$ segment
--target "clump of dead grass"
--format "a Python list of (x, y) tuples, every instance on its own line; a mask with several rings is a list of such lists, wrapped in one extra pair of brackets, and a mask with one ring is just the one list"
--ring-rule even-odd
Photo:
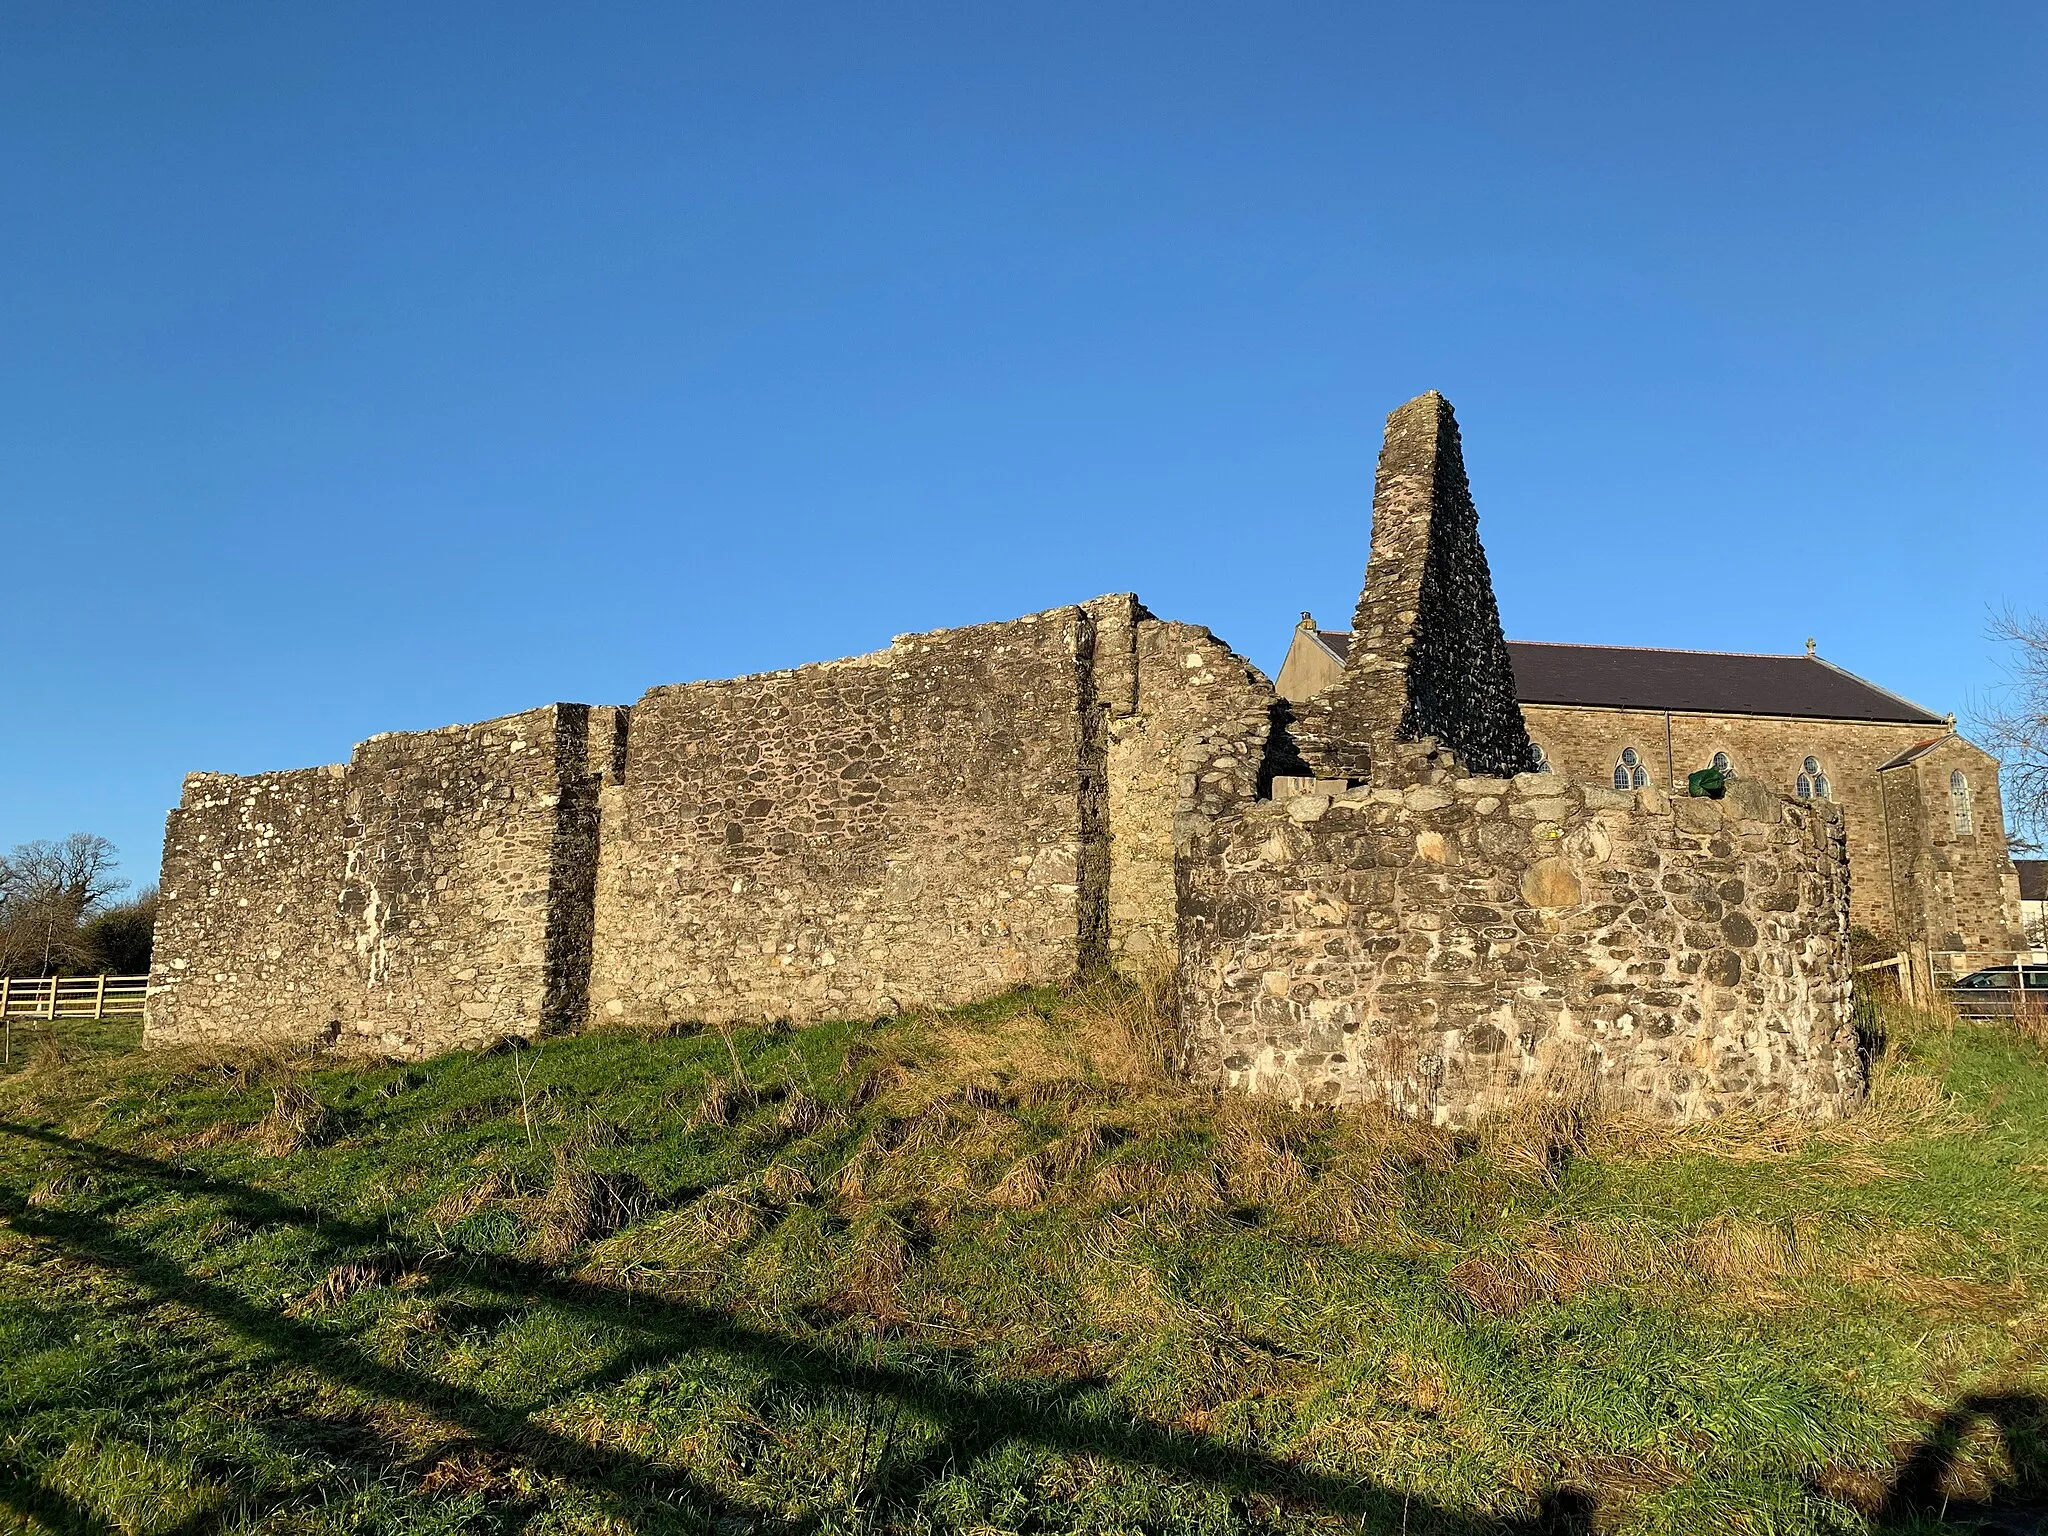
[(734, 1077), (712, 1076), (707, 1082), (704, 1092), (688, 1122), (692, 1129), (726, 1127), (758, 1105), (758, 1095), (752, 1087)]
[(402, 1281), (409, 1272), (403, 1256), (389, 1252), (374, 1252), (358, 1256), (331, 1267), (321, 1281), (287, 1309), (289, 1315), (300, 1316), (331, 1309), (363, 1291), (386, 1287)]
[(896, 1212), (877, 1211), (851, 1228), (834, 1273), (833, 1298), (842, 1311), (866, 1316), (885, 1325), (901, 1322), (907, 1314), (903, 1292), (905, 1279), (915, 1259), (914, 1239)]
[(504, 1171), (494, 1170), (475, 1183), (452, 1190), (440, 1197), (428, 1211), (428, 1216), (439, 1232), (467, 1219), (510, 1191), (510, 1181)]
[(321, 1144), (332, 1123), (331, 1112), (300, 1082), (294, 1078), (272, 1084), (272, 1110), (256, 1127), (253, 1139), (256, 1146), (270, 1156), (283, 1157)]
[(584, 1244), (637, 1222), (653, 1203), (646, 1185), (632, 1173), (598, 1174), (584, 1167), (569, 1148), (557, 1149), (555, 1174), (534, 1212), (529, 1243), (535, 1257), (547, 1264), (560, 1264)]
[(1028, 1208), (1040, 1204), (1055, 1185), (1068, 1179), (1099, 1156), (1109, 1142), (1102, 1126), (1086, 1123), (1067, 1134), (1057, 1138), (1015, 1164), (987, 1196), (989, 1204), (1013, 1208)]
[(1560, 1302), (1589, 1291), (1610, 1287), (1653, 1285), (1666, 1292), (1675, 1287), (1743, 1294), (1753, 1301), (1767, 1301), (1777, 1285), (1817, 1266), (1823, 1252), (1819, 1232), (1810, 1224), (1748, 1220), (1725, 1213), (1695, 1227), (1672, 1231), (1645, 1224), (1539, 1223), (1512, 1232), (1509, 1245), (1465, 1256), (1450, 1270), (1450, 1284), (1470, 1303), (1494, 1315), (1509, 1315), (1537, 1302)]
[(87, 1170), (72, 1166), (63, 1168), (38, 1183), (28, 1194), (27, 1203), (31, 1208), (40, 1209), (60, 1208), (74, 1197), (90, 1194), (98, 1185), (99, 1181), (96, 1175)]

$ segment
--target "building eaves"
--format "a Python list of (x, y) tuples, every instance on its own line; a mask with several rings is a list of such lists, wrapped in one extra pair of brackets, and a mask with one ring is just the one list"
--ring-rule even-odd
[(2038, 859), (2014, 859), (2013, 863), (2019, 877), (2021, 899), (2025, 901), (2039, 901), (2048, 902), (2048, 860)]
[(1896, 768), (1906, 766), (1926, 755), (1948, 738), (1946, 734), (1917, 742), (1878, 766), (1877, 771), (1881, 773)]

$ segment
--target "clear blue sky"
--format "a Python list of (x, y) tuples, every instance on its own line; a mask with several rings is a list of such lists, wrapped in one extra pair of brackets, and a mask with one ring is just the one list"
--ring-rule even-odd
[(0, 843), (95, 829), (147, 880), (182, 773), (336, 762), (359, 737), (871, 650), (901, 631), (990, 620), (1127, 588), (1275, 669), (1299, 609), (1344, 622), (1362, 571), (1376, 439), (1387, 410), (1428, 387), (1455, 401), (1509, 634), (1529, 638), (1791, 652), (1816, 634), (1824, 654), (1934, 708), (1964, 710), (1998, 675), (1984, 620), (1997, 604), (2045, 605), (2048, 11), (2037, 5), (1126, 5), (11, 5), (0, 11)]

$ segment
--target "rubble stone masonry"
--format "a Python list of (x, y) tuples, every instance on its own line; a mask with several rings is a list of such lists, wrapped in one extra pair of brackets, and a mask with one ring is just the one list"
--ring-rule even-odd
[[(1298, 710), (1206, 628), (1160, 620), (1125, 593), (1001, 622), (900, 637), (883, 652), (755, 676), (657, 687), (629, 707), (561, 704), (473, 726), (372, 738), (343, 765), (251, 777), (193, 774), (166, 830), (162, 915), (144, 1032), (148, 1044), (309, 1044), (404, 1056), (583, 1025), (828, 1019), (950, 1004), (1110, 969), (1178, 984), (1186, 1064), (1199, 1081), (1306, 1102), (1379, 1102), (1444, 1121), (1464, 1120), (1521, 1093), (1589, 1083), (1635, 1107), (1682, 1120), (1750, 1106), (1834, 1116), (1862, 1090), (1848, 1014), (1845, 822), (1833, 804), (1798, 802), (1746, 777), (1720, 802), (1607, 789), (1603, 769), (1560, 740), (1555, 773), (1535, 773), (1449, 403), (1428, 394), (1394, 412), (1381, 460), (1353, 668)], [(1923, 820), (1941, 760), (1913, 780)]]
[[(1996, 759), (1967, 741), (1937, 727), (1900, 723), (1700, 714), (1576, 706), (1524, 705), (1530, 733), (1559, 775), (1596, 783), (1608, 781), (1623, 748), (1633, 746), (1658, 783), (1682, 787), (1688, 772), (1711, 765), (1716, 753), (1726, 753), (1735, 774), (1781, 793), (1792, 793), (1809, 757), (1818, 763), (1828, 782), (1829, 795), (1843, 815), (1851, 868), (1851, 921), (1909, 944), (1922, 940), (1936, 953), (1954, 951), (1943, 972), (1963, 972), (1980, 964), (2008, 963), (2024, 943), (2018, 932), (2017, 880), (2006, 852)], [(1917, 811), (1919, 773), (1879, 772), (1893, 758), (1940, 746), (1939, 816), (1923, 821)], [(1949, 772), (1962, 771), (1977, 808), (1968, 834), (1957, 834), (1947, 813)], [(1925, 911), (1931, 892), (1936, 916)]]
[(358, 747), (347, 765), (253, 776), (193, 774), (167, 828), (159, 922), (145, 1028), (148, 1044), (328, 1043), (411, 1056), (572, 1023), (583, 1017), (590, 954), (589, 893), (596, 841), (596, 782), (588, 770), (588, 710), (559, 704), (476, 725), (375, 737)]
[(475, 726), (373, 738), (346, 765), (251, 777), (193, 774), (166, 833), (163, 919), (144, 1033), (149, 1043), (308, 1043), (405, 1056), (597, 1021), (801, 1020), (964, 1002), (1022, 983), (1059, 983), (1104, 966), (1170, 976), (1176, 955), (1172, 822), (1185, 746), (1220, 716), (1271, 716), (1271, 684), (1203, 627), (1158, 621), (1127, 593), (1004, 623), (901, 637), (886, 652), (753, 677), (655, 688), (633, 707), (561, 705)]
[(1848, 1012), (1848, 883), (1843, 821), (1832, 804), (1798, 801), (1746, 780), (1722, 802), (1625, 791), (1534, 767), (1447, 403), (1427, 395), (1394, 411), (1380, 463), (1366, 576), (1347, 668), (1263, 748), (1273, 764), (1290, 736), (1313, 775), (1276, 774), (1268, 799), (1235, 774), (1243, 746), (1219, 738), (1184, 782), (1216, 789), (1184, 800), (1177, 822), (1181, 1019), (1188, 1066), (1196, 1078), (1307, 1103), (1372, 1103), (1459, 1124), (1522, 1093), (1593, 1089), (1628, 1108), (1682, 1120), (1759, 1107), (1823, 1118), (1842, 1113), (1864, 1086)]
[(1535, 1090), (1594, 1088), (1607, 1102), (1681, 1121), (1752, 1107), (1830, 1118), (1861, 1095), (1861, 1072), (1847, 1018), (1847, 887), (1840, 814), (1751, 787), (1720, 801), (1618, 791), (1538, 773), (1503, 779), (1463, 775), (1438, 754), (1439, 780), (1394, 790), (1303, 780), (1197, 832), (1185, 860), (1183, 1022), (1195, 1074), (1231, 1087), (1311, 1103), (1378, 1101), (1402, 1112), (1459, 1122)]

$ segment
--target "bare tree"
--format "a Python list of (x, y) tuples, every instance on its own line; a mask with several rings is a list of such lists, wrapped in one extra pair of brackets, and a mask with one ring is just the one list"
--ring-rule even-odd
[(22, 844), (0, 858), (0, 973), (54, 975), (83, 958), (80, 925), (127, 883), (114, 875), (116, 850), (104, 837), (76, 832), (59, 842), (39, 841)]
[(1974, 713), (1973, 726), (1983, 745), (2002, 761), (2005, 804), (2016, 847), (2038, 848), (2048, 840), (2048, 620), (2007, 609), (1994, 617), (1989, 634), (2010, 647), (2005, 669), (2009, 680), (1997, 697)]

